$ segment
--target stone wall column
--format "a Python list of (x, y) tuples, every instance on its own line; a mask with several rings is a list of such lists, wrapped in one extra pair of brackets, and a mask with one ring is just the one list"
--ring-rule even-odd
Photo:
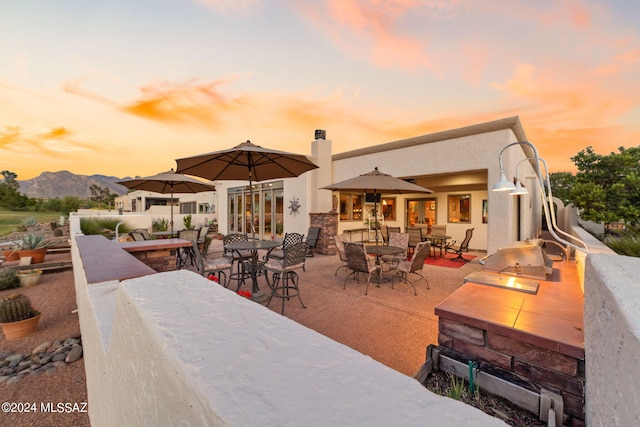
[(316, 252), (325, 255), (336, 255), (336, 250), (334, 238), (337, 233), (338, 225), (338, 214), (334, 212), (328, 212), (326, 213), (310, 213), (310, 226), (320, 228), (319, 238), (316, 247)]

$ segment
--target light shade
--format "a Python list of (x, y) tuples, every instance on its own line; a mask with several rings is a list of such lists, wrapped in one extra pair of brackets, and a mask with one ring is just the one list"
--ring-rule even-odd
[(509, 192), (509, 194), (513, 196), (520, 195), (524, 195), (528, 194), (528, 190), (524, 187), (521, 184), (520, 180), (517, 180), (516, 184), (514, 189)]
[(516, 188), (513, 183), (513, 182), (507, 180), (507, 179), (504, 173), (501, 173), (500, 180), (492, 187), (492, 191), (510, 191)]

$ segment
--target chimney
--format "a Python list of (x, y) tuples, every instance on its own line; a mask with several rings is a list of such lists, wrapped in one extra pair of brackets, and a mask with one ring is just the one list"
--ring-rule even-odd
[(316, 140), (320, 139), (325, 140), (326, 138), (326, 131), (317, 129), (316, 131), (315, 129), (315, 138)]

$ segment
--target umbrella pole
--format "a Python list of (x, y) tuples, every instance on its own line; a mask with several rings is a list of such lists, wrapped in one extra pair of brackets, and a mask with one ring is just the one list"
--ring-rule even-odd
[(375, 240), (376, 248), (378, 245), (378, 232), (377, 228), (379, 224), (378, 225), (377, 218), (377, 192), (374, 191), (374, 226)]
[(254, 203), (252, 187), (252, 183), (251, 174), (249, 180), (250, 184), (250, 219), (251, 231), (253, 240), (255, 240), (255, 236), (254, 215)]
[(170, 221), (170, 231), (172, 235), (174, 230), (173, 210), (173, 204), (174, 206), (173, 199), (173, 184), (171, 184), (171, 188), (170, 205), (171, 203), (170, 210), (170, 216), (171, 214)]

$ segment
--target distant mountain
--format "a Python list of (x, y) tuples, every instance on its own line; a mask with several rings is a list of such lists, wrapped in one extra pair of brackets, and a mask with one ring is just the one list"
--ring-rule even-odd
[(90, 189), (91, 185), (95, 185), (108, 188), (111, 192), (119, 195), (123, 195), (127, 193), (127, 188), (115, 182), (125, 178), (119, 178), (110, 176), (98, 175), (77, 175), (65, 170), (56, 172), (44, 172), (36, 178), (25, 180), (16, 180), (20, 184), (19, 192), (31, 198), (63, 198), (66, 196), (74, 196), (83, 199), (89, 199), (92, 195)]

